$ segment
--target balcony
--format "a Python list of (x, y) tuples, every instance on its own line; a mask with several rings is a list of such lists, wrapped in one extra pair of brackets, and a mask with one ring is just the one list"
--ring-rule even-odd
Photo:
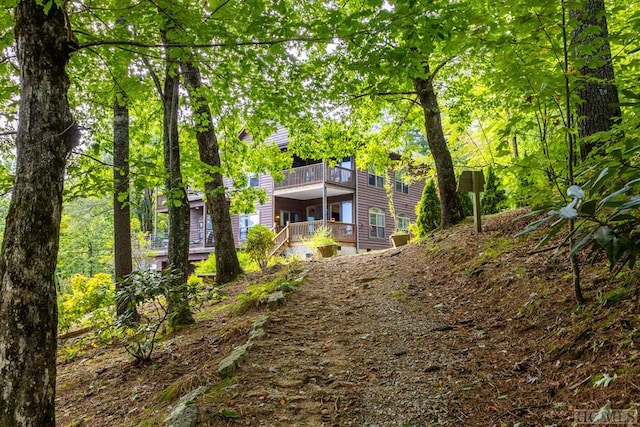
[[(209, 231), (207, 236), (205, 238), (195, 235), (195, 233), (191, 233), (189, 245), (190, 249), (210, 248), (214, 248), (213, 232)], [(168, 232), (160, 232), (150, 237), (149, 249), (162, 252), (168, 250)]]
[(285, 177), (282, 181), (275, 183), (275, 190), (283, 189), (323, 183), (323, 175), (325, 183), (351, 188), (355, 188), (355, 170), (345, 168), (340, 166), (335, 166), (331, 167), (325, 163), (318, 163), (285, 171), (284, 172)]

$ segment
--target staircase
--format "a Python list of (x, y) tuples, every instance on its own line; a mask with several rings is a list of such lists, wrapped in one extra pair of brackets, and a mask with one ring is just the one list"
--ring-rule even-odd
[(290, 238), (290, 231), (289, 224), (287, 224), (274, 238), (273, 240), (275, 244), (274, 249), (270, 252), (270, 256), (276, 256), (282, 254), (288, 245)]

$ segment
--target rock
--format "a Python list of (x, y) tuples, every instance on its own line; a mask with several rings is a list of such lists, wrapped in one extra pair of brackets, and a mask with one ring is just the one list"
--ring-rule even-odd
[(266, 334), (265, 330), (260, 328), (260, 329), (251, 330), (249, 334), (248, 343), (250, 342), (252, 344), (258, 339), (262, 338)]
[(269, 326), (270, 321), (269, 317), (265, 315), (261, 315), (251, 326), (251, 330), (264, 329)]
[(274, 310), (281, 306), (285, 304), (285, 299), (284, 292), (282, 291), (276, 291), (269, 295), (267, 301), (267, 305), (269, 309)]
[(182, 397), (170, 414), (165, 420), (167, 427), (195, 427), (196, 425), (198, 414), (198, 408), (193, 401), (200, 395), (205, 393), (209, 388), (205, 386), (201, 386)]
[(254, 344), (251, 342), (247, 342), (247, 343), (235, 348), (230, 355), (223, 359), (219, 364), (218, 369), (218, 373), (221, 378), (228, 378), (232, 377), (235, 373), (238, 367), (246, 358), (249, 349)]

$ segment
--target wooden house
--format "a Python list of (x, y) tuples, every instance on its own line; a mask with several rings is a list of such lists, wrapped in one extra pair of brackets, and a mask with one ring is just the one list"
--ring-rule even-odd
[[(387, 248), (391, 246), (389, 238), (394, 230), (408, 230), (409, 223), (416, 221), (415, 208), (422, 195), (425, 180), (417, 180), (408, 185), (398, 176), (391, 172), (381, 175), (357, 168), (357, 160), (353, 157), (347, 157), (333, 166), (323, 162), (303, 159), (294, 156), (292, 167), (284, 172), (284, 179), (276, 183), (270, 175), (258, 174), (248, 177), (248, 185), (263, 188), (268, 196), (265, 204), (257, 204), (253, 214), (232, 215), (232, 227), (237, 247), (243, 247), (248, 229), (255, 224), (261, 224), (277, 232), (275, 253), (311, 253), (302, 240), (312, 234), (317, 227), (324, 226), (330, 229), (339, 246), (339, 253), (346, 254)], [(191, 210), (190, 261), (205, 260), (214, 249), (212, 225), (201, 193), (189, 193)], [(268, 139), (283, 150), (288, 146), (287, 130), (279, 126), (277, 132)], [(160, 235), (154, 238), (154, 246), (159, 263), (166, 263), (166, 248), (161, 246), (166, 240)], [(384, 187), (385, 180), (392, 180), (393, 196), (397, 225), (390, 214), (387, 194)], [(158, 216), (167, 212), (160, 196), (157, 205)], [(231, 185), (230, 180), (225, 180), (226, 185)], [(241, 137), (249, 138), (245, 133)]]

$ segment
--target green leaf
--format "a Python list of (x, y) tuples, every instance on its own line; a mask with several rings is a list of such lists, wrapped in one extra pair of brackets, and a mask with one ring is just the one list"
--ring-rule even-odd
[(579, 210), (581, 214), (588, 215), (586, 216), (591, 216), (595, 215), (596, 210), (597, 206), (597, 201), (594, 199), (590, 200), (589, 200), (582, 203)]
[(590, 231), (584, 235), (573, 247), (570, 252), (570, 257), (575, 255), (580, 252), (583, 248), (593, 241), (594, 231)]
[(532, 232), (539, 228), (540, 226), (548, 221), (554, 217), (550, 215), (535, 221), (531, 223), (522, 231), (516, 234), (515, 236), (518, 237)]
[(621, 205), (618, 209), (620, 210), (631, 209), (635, 208), (640, 207), (640, 194), (636, 196), (632, 197), (629, 201)]
[(600, 173), (596, 179), (590, 184), (589, 189), (589, 193), (590, 197), (592, 195), (601, 188), (604, 183), (607, 182), (606, 179), (608, 177), (610, 168), (606, 167), (600, 172)]
[(612, 230), (606, 225), (598, 228), (594, 236), (597, 243), (602, 247), (607, 247), (614, 237)]
[(562, 219), (557, 220), (551, 227), (551, 229), (548, 233), (536, 246), (536, 248), (538, 248), (544, 246), (547, 242), (558, 234), (563, 227), (565, 223), (565, 219), (560, 218)]

